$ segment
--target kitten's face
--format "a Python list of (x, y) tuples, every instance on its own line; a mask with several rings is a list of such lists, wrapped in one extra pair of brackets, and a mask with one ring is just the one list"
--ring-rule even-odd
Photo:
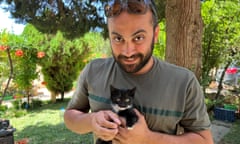
[(111, 99), (112, 105), (114, 109), (114, 110), (118, 112), (118, 111), (127, 109), (132, 107), (133, 105), (133, 100), (136, 88), (130, 89), (124, 89), (126, 90), (114, 88), (115, 87), (111, 86)]

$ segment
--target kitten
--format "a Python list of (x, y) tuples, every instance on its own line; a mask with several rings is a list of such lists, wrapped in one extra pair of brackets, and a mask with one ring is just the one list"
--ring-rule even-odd
[[(128, 129), (132, 129), (133, 125), (138, 121), (138, 117), (133, 109), (133, 100), (136, 89), (137, 88), (129, 89), (120, 89), (114, 88), (111, 84), (110, 88), (111, 96), (111, 103), (113, 111), (116, 113), (121, 117), (125, 118), (126, 122), (126, 125)], [(112, 141), (106, 141), (99, 139), (98, 138), (96, 144), (112, 144)]]

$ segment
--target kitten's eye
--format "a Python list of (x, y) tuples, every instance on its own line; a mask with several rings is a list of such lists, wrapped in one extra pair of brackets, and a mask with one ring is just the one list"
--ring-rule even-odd
[(130, 99), (126, 99), (125, 102), (130, 102)]
[(116, 101), (119, 102), (120, 100), (120, 98), (117, 98)]

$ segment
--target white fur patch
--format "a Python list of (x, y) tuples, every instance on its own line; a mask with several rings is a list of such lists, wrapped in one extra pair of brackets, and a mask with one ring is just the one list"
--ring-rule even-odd
[(131, 108), (133, 106), (123, 107), (119, 107), (118, 105), (114, 104), (112, 104), (112, 107), (114, 111), (118, 113), (120, 111), (121, 111)]
[(127, 127), (128, 130), (133, 130), (133, 127)]

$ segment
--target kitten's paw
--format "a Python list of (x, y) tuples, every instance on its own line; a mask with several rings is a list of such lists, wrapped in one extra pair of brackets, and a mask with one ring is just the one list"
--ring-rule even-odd
[(128, 130), (133, 130), (133, 126), (131, 127), (127, 127)]

